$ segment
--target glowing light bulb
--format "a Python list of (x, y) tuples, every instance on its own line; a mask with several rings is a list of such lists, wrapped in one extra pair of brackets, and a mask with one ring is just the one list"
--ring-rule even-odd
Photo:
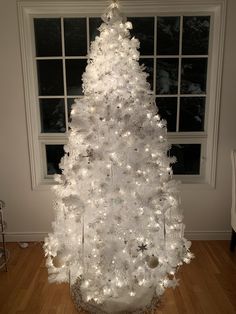
[(123, 285), (121, 281), (117, 281), (116, 285), (119, 287), (122, 287)]
[(190, 252), (188, 252), (187, 255), (187, 257), (191, 259), (192, 258), (194, 258), (194, 254)]
[(185, 258), (183, 259), (186, 264), (189, 264), (191, 260), (189, 259), (191, 258)]
[(84, 283), (84, 286), (87, 287), (89, 286), (89, 281), (87, 279)]
[(138, 285), (139, 283), (139, 287), (140, 286), (144, 285), (146, 282), (146, 280), (145, 279), (141, 279), (143, 280), (139, 281)]

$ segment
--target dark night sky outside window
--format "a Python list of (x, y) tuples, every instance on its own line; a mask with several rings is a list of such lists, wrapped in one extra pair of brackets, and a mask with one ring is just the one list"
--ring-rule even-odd
[[(205, 131), (207, 102), (207, 79), (209, 44), (210, 16), (150, 16), (148, 17), (133, 17), (127, 18), (134, 24), (130, 34), (140, 40), (140, 64), (145, 66), (145, 70), (149, 75), (147, 79), (155, 95), (160, 116), (167, 121), (167, 127), (169, 134), (189, 133), (200, 134)], [(34, 18), (35, 51), (38, 85), (38, 102), (40, 117), (40, 133), (48, 136), (55, 134), (66, 134), (69, 128), (70, 113), (74, 98), (82, 96), (82, 75), (85, 70), (87, 62), (88, 44), (100, 33), (97, 29), (102, 21), (97, 17), (70, 17), (62, 18)], [(176, 155), (178, 162), (173, 166), (174, 174), (195, 175), (200, 175), (200, 164), (202, 149), (201, 141), (197, 143), (183, 143), (180, 136), (179, 142), (182, 144), (174, 144), (170, 152)], [(58, 163), (60, 159), (64, 154), (62, 145), (45, 144), (47, 160), (47, 175), (59, 172)]]

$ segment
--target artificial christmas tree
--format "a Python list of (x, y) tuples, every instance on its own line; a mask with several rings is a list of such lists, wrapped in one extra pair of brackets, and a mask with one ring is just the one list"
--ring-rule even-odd
[(184, 239), (183, 217), (179, 205), (179, 196), (176, 182), (171, 179), (172, 171), (170, 164), (175, 160), (166, 156), (170, 147), (166, 138), (166, 126), (164, 121), (160, 119), (150, 87), (146, 80), (147, 75), (139, 64), (138, 40), (130, 37), (129, 31), (132, 27), (131, 22), (126, 22), (117, 5), (114, 1), (103, 17), (105, 22), (100, 27), (100, 34), (91, 45), (88, 64), (83, 77), (84, 97), (76, 99), (72, 111), (72, 120), (68, 143), (64, 148), (66, 153), (60, 164), (62, 175), (57, 175), (56, 180), (58, 184), (54, 186), (56, 197), (55, 207), (56, 219), (53, 225), (53, 231), (45, 241), (45, 248), (51, 281), (70, 282), (76, 304), (87, 309), (93, 313), (115, 313), (138, 312), (154, 303), (167, 287), (175, 286), (177, 282), (174, 276), (177, 268), (184, 262), (189, 262), (192, 256), (189, 251), (190, 243)]

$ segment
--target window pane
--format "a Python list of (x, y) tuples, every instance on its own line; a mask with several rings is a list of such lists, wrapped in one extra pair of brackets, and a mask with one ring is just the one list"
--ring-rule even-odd
[(86, 22), (86, 18), (65, 18), (64, 21), (65, 46), (65, 54), (68, 56), (83, 56), (87, 55), (87, 35)]
[(70, 95), (81, 95), (82, 93), (82, 75), (84, 72), (87, 64), (87, 60), (85, 59), (79, 59), (77, 60), (66, 60), (66, 68), (67, 88), (67, 94)]
[(40, 99), (40, 106), (41, 128), (41, 132), (44, 133), (62, 133), (66, 131), (65, 116), (65, 108), (64, 99)]
[(182, 54), (191, 55), (195, 55), (208, 54), (209, 39), (210, 21), (210, 16), (189, 16), (183, 18), (183, 37)]
[(145, 72), (149, 74), (148, 78), (147, 76), (147, 80), (150, 84), (151, 86), (151, 89), (153, 89), (153, 74), (154, 64), (154, 60), (150, 58), (144, 59), (145, 58), (141, 58), (140, 57), (139, 62), (141, 66), (143, 64), (145, 67)]
[(64, 93), (63, 82), (63, 74), (62, 61), (60, 60), (38, 60), (37, 62), (38, 84), (39, 94), (40, 96), (55, 95), (63, 95)]
[(61, 159), (64, 155), (65, 153), (63, 147), (65, 145), (45, 145), (46, 147), (46, 155), (47, 169), (47, 173), (48, 175), (59, 174), (61, 173), (61, 169), (59, 169), (59, 164)]
[(99, 36), (100, 32), (99, 33), (98, 29), (102, 23), (103, 22), (100, 17), (97, 17), (93, 18), (89, 18), (89, 28), (90, 42), (95, 40), (95, 37), (98, 36)]
[(160, 55), (178, 55), (179, 53), (179, 41), (180, 21), (180, 17), (157, 17), (157, 54)]
[(182, 59), (181, 86), (181, 93), (186, 94), (201, 94), (206, 92), (207, 69), (207, 58), (184, 58)]
[(178, 88), (178, 62), (179, 62), (177, 58), (160, 58), (162, 59), (157, 59), (157, 94), (177, 94)]
[(161, 98), (157, 98), (156, 101), (157, 106), (159, 110), (159, 115), (160, 113), (161, 118), (167, 121), (167, 130), (170, 132), (175, 132), (176, 130), (176, 126), (177, 106), (177, 98), (175, 97), (163, 97)]
[(173, 144), (170, 150), (170, 156), (174, 156), (177, 158), (177, 162), (172, 165), (173, 172), (174, 174), (183, 175), (196, 175), (200, 174), (200, 168), (201, 148), (201, 144)]
[(61, 37), (61, 20), (58, 18), (35, 18), (34, 21), (35, 42), (36, 48), (36, 55), (37, 57), (48, 56), (61, 56), (62, 54)]
[(179, 131), (204, 131), (204, 127), (205, 107), (205, 97), (181, 97), (180, 102), (180, 114)]
[(133, 24), (133, 28), (130, 32), (132, 37), (135, 36), (140, 42), (140, 48), (139, 50), (141, 55), (154, 55), (154, 18), (152, 17), (129, 17), (128, 20), (129, 21)]

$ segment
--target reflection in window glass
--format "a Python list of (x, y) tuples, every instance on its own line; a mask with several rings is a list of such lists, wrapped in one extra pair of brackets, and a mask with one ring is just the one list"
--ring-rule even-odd
[(182, 54), (187, 55), (207, 55), (208, 53), (209, 40), (210, 20), (210, 16), (185, 16), (183, 19), (183, 37)]
[(85, 59), (79, 59), (75, 60), (71, 59), (72, 60), (66, 60), (66, 69), (67, 89), (67, 94), (70, 95), (82, 95), (82, 75), (84, 72), (87, 64), (87, 60)]
[(65, 108), (64, 99), (40, 99), (40, 106), (41, 128), (41, 132), (44, 133), (63, 133), (66, 131), (65, 116)]
[(139, 50), (141, 55), (153, 55), (154, 53), (154, 17), (131, 17), (127, 19), (132, 23), (133, 27), (130, 31), (131, 35), (131, 37), (136, 37), (140, 42), (140, 48)]
[(199, 131), (204, 131), (204, 127), (205, 107), (205, 97), (181, 97), (180, 102), (180, 114), (179, 131), (187, 132), (190, 131), (194, 132)]
[(95, 38), (97, 35), (98, 37), (100, 33), (98, 29), (101, 25), (102, 21), (103, 22), (100, 17), (92, 17), (94, 18), (89, 18), (89, 28), (90, 42), (95, 40)]
[(181, 93), (186, 94), (204, 94), (206, 91), (207, 69), (207, 58), (183, 58), (182, 61), (181, 82)]
[(179, 60), (176, 58), (161, 58), (157, 60), (157, 94), (177, 94), (178, 88), (178, 64)]
[(201, 148), (201, 144), (173, 144), (170, 151), (170, 156), (175, 156), (177, 160), (177, 162), (173, 164), (172, 165), (173, 172), (174, 174), (183, 175), (199, 175), (200, 173)]
[(47, 172), (48, 175), (59, 174), (61, 174), (61, 169), (59, 168), (59, 164), (61, 159), (64, 155), (65, 154), (63, 146), (65, 145), (54, 145), (49, 144), (51, 145), (45, 145), (46, 151)]
[(62, 60), (37, 60), (38, 83), (39, 93), (40, 96), (54, 95), (64, 95), (63, 78), (63, 73)]
[(67, 101), (67, 106), (68, 110), (67, 108), (68, 112), (68, 122), (71, 122), (71, 115), (72, 105), (73, 105), (75, 101), (74, 98), (68, 98)]
[(85, 56), (87, 53), (87, 35), (86, 22), (86, 18), (65, 18), (64, 21), (64, 27), (65, 49), (65, 54), (68, 56)]
[(152, 90), (153, 88), (153, 76), (154, 64), (154, 60), (150, 58), (140, 58), (139, 61), (140, 65), (144, 65), (145, 67), (145, 72), (149, 74), (148, 78), (147, 76), (147, 81), (150, 83), (151, 87)]
[(179, 43), (180, 21), (180, 17), (176, 16), (174, 17), (157, 17), (157, 54), (160, 55), (178, 55), (179, 53)]
[(176, 130), (177, 109), (177, 98), (175, 97), (162, 97), (160, 98), (156, 98), (156, 103), (159, 110), (158, 112), (159, 112), (161, 118), (167, 121), (167, 130), (170, 132), (175, 132)]
[(58, 18), (34, 18), (34, 27), (35, 37), (36, 55), (37, 57), (54, 56), (61, 56), (62, 54), (61, 35), (61, 20)]

